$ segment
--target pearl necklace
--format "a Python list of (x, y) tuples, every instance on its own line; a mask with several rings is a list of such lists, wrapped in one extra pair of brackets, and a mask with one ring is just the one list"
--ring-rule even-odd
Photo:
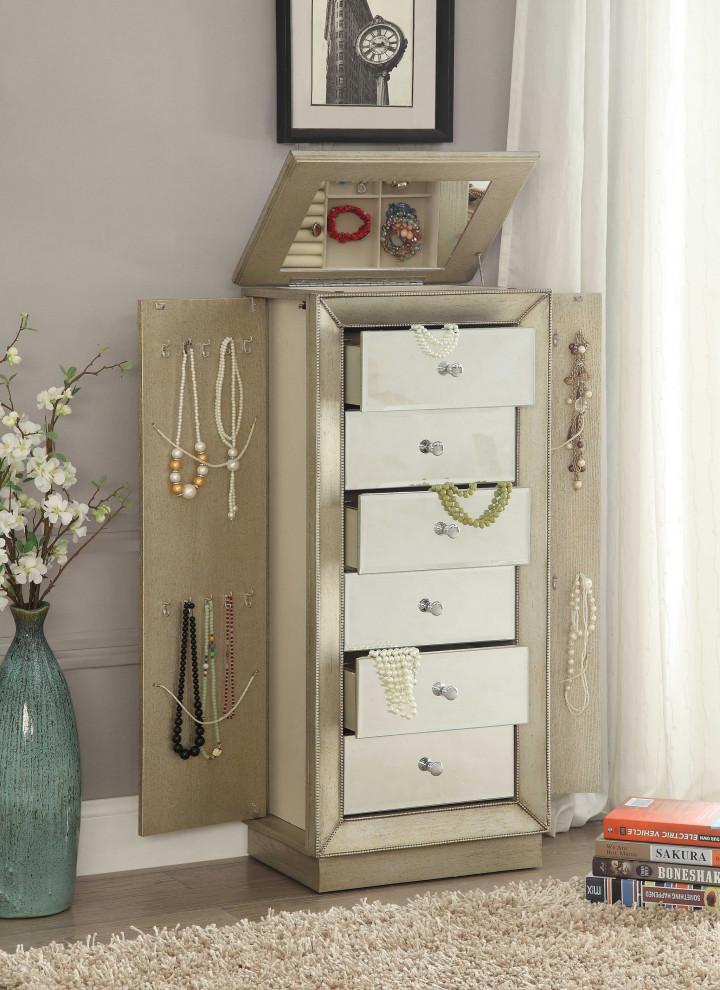
[[(235, 476), (239, 468), (240, 458), (244, 455), (255, 427), (254, 423), (244, 449), (240, 453), (236, 446), (244, 411), (244, 388), (238, 364), (234, 339), (226, 336), (221, 343), (215, 394), (215, 423), (218, 435), (227, 449), (227, 457), (226, 466), (229, 473), (228, 510), (228, 518), (233, 521), (237, 513), (236, 485)], [(228, 360), (230, 364), (230, 424), (229, 431), (225, 430), (222, 418), (222, 402), (224, 383)]]
[[(177, 425), (175, 440), (169, 463), (169, 481), (171, 493), (185, 499), (193, 499), (204, 484), (209, 471), (207, 460), (206, 446), (201, 437), (197, 383), (193, 345), (187, 341), (183, 348), (183, 352), (178, 400)], [(192, 483), (183, 484), (181, 475), (183, 452), (181, 445), (188, 361), (189, 362), (195, 437), (194, 448), (198, 462)]]
[(419, 665), (420, 655), (418, 648), (413, 647), (370, 650), (369, 655), (382, 686), (386, 701), (387, 710), (390, 714), (397, 715), (406, 719), (411, 719), (417, 714), (417, 703), (415, 697), (416, 672)]
[[(588, 668), (589, 638), (596, 628), (597, 608), (592, 581), (580, 572), (576, 576), (570, 598), (570, 613), (571, 617), (567, 650), (567, 675), (564, 681), (564, 699), (567, 707), (573, 714), (582, 714), (588, 708), (590, 701), (590, 692), (587, 672)], [(573, 688), (578, 683), (581, 690), (581, 699), (579, 704), (575, 704), (571, 699)], [(580, 651), (579, 663), (576, 668), (576, 650)]]
[(435, 334), (422, 324), (414, 324), (409, 328), (414, 332), (416, 342), (423, 353), (432, 358), (446, 358), (454, 351), (459, 341), (460, 332), (458, 324), (445, 324), (441, 331)]

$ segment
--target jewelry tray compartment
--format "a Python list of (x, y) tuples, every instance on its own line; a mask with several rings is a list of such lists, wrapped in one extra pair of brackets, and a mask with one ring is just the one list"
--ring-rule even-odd
[(513, 797), (515, 785), (515, 750), (513, 725), (493, 727), (361, 739), (351, 735), (344, 737), (344, 814), (348, 815), (483, 801)]
[(345, 573), (345, 651), (392, 647), (401, 644), (434, 645), (458, 643), (483, 643), (509, 641), (515, 638), (515, 608), (516, 592), (514, 567), (487, 567), (378, 574)]
[[(357, 343), (352, 338), (345, 345), (345, 403), (364, 411), (400, 411), (404, 410), (503, 407), (526, 407), (535, 403), (535, 329), (523, 326), (502, 327), (470, 325), (461, 326), (457, 343), (447, 357), (430, 360), (418, 345), (415, 330), (402, 328), (362, 330)], [(429, 324), (425, 332), (433, 330)]]
[(418, 711), (411, 720), (388, 712), (383, 687), (369, 656), (360, 656), (344, 669), (344, 728), (359, 738), (388, 736), (483, 727), (526, 724), (529, 712), (528, 649), (520, 646), (421, 652), (416, 678), (415, 697)]
[(494, 484), (502, 480), (514, 481), (516, 464), (516, 413), (511, 406), (485, 409), (416, 411), (384, 413), (349, 411), (345, 414), (345, 488), (349, 490), (425, 487), (450, 480), (460, 483), (474, 482)]
[[(507, 506), (493, 523), (483, 528), (456, 525), (448, 515), (434, 492), (412, 492), (359, 494), (357, 507), (347, 506), (345, 510), (345, 567), (361, 574), (501, 566), (528, 564), (530, 555), (531, 493), (529, 489), (514, 488)], [(462, 506), (472, 514), (483, 513), (490, 503), (495, 489), (478, 489)]]

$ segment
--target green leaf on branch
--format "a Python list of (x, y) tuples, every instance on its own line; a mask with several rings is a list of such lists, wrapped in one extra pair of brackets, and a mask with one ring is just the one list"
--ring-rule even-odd
[(18, 545), (22, 554), (26, 554), (31, 552), (37, 548), (38, 544), (37, 537), (32, 533), (28, 535), (28, 539), (24, 542), (18, 542)]

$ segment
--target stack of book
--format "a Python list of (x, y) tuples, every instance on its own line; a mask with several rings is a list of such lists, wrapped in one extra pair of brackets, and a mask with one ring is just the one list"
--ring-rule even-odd
[(720, 905), (720, 804), (662, 799), (631, 798), (605, 816), (602, 833), (596, 841), (591, 873), (586, 878), (586, 897), (589, 901), (612, 903), (618, 902), (628, 907), (660, 906), (693, 910), (717, 910)]

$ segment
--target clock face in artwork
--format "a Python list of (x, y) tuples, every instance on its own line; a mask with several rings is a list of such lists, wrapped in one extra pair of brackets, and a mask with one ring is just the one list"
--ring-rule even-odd
[(398, 26), (378, 18), (360, 32), (356, 44), (357, 53), (368, 65), (379, 69), (388, 67), (391, 63), (396, 64), (404, 52), (407, 45), (406, 39)]

